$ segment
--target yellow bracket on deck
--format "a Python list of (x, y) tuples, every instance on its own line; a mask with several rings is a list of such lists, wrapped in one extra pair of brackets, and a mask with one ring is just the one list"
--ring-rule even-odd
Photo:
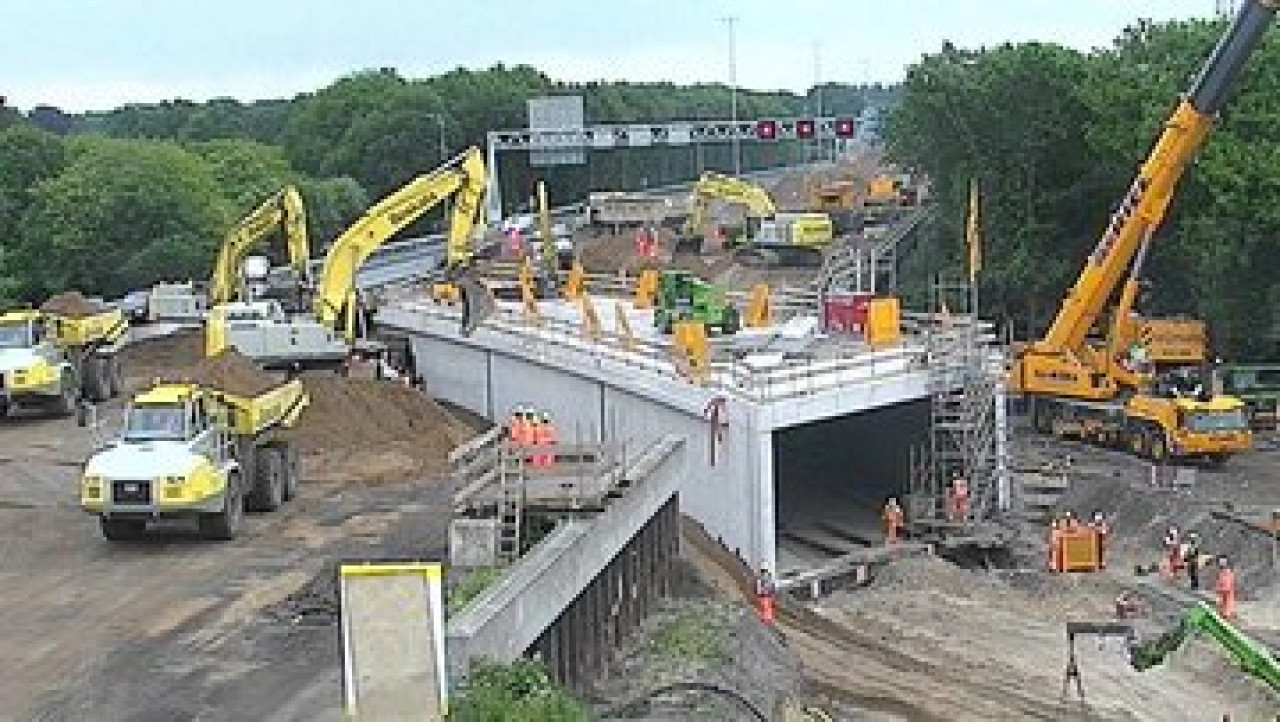
[(710, 351), (706, 325), (699, 321), (680, 321), (673, 325), (674, 352), (677, 366), (690, 380), (699, 385), (704, 384), (708, 376)]
[(579, 262), (575, 262), (572, 267), (562, 288), (561, 293), (564, 298), (570, 300), (576, 300), (584, 297), (585, 291), (585, 271)]
[(654, 269), (647, 269), (640, 274), (635, 287), (634, 307), (638, 309), (647, 309), (653, 307), (654, 302), (659, 284), (659, 272)]
[(595, 308), (589, 296), (583, 294), (579, 300), (582, 314), (583, 328), (583, 334), (585, 338), (597, 343), (601, 341), (602, 334), (600, 321)]
[(624, 349), (631, 351), (635, 349), (636, 345), (636, 339), (631, 327), (626, 311), (622, 302), (615, 302), (615, 315), (618, 334), (619, 339)]
[(760, 328), (772, 325), (773, 321), (770, 287), (766, 284), (761, 283), (753, 286), (746, 316), (746, 326), (752, 328)]

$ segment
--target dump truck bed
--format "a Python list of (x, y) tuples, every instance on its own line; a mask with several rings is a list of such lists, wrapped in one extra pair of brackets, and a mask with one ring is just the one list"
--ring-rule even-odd
[(90, 316), (76, 317), (61, 316), (57, 314), (45, 313), (52, 319), (58, 344), (67, 347), (77, 347), (100, 343), (114, 343), (123, 337), (128, 328), (128, 323), (120, 310), (106, 310)]
[(300, 380), (294, 379), (256, 396), (238, 396), (210, 387), (211, 393), (230, 408), (229, 427), (233, 433), (240, 435), (256, 435), (272, 428), (290, 428), (295, 424), (301, 412), (310, 400)]

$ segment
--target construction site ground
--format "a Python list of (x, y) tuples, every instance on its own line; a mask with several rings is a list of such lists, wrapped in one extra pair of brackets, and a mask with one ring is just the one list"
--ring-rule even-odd
[[(448, 449), (474, 431), (409, 388), (392, 381), (305, 378), (314, 398), (296, 434), (304, 456), (301, 496), (275, 513), (250, 515), (242, 535), (233, 542), (211, 542), (178, 528), (138, 543), (108, 543), (101, 537), (96, 520), (77, 508), (79, 468), (106, 429), (79, 428), (72, 420), (29, 413), (2, 422), (0, 451), (0, 649), (0, 720), (113, 720), (340, 720), (341, 692), (333, 576), (336, 559), (400, 556), (445, 559), (452, 485), (443, 477)], [(188, 334), (149, 341), (129, 350), (126, 365), (129, 390), (193, 367), (199, 357), (199, 338)], [(117, 401), (99, 409), (108, 429), (117, 421), (121, 407)]]
[[(1235, 459), (1223, 469), (1198, 469), (1196, 486), (1176, 492), (1149, 488), (1149, 464), (1123, 453), (1038, 438), (1019, 437), (1020, 453), (1070, 462), (1071, 485), (1060, 506), (1080, 517), (1097, 509), (1116, 516), (1109, 568), (1095, 573), (1055, 574), (1046, 571), (1045, 528), (1026, 526), (1023, 547), (1009, 559), (965, 559), (955, 563), (936, 556), (902, 558), (887, 565), (862, 587), (848, 586), (813, 602), (783, 597), (779, 627), (784, 653), (758, 641), (750, 651), (772, 664), (768, 673), (741, 673), (726, 684), (758, 701), (779, 703), (770, 719), (786, 719), (782, 710), (815, 707), (840, 720), (1217, 720), (1230, 713), (1235, 720), (1277, 719), (1280, 700), (1243, 672), (1211, 641), (1197, 640), (1170, 656), (1166, 664), (1144, 673), (1129, 669), (1123, 640), (1088, 638), (1077, 644), (1086, 704), (1081, 703), (1073, 686), (1062, 695), (1068, 655), (1066, 621), (1114, 621), (1114, 601), (1125, 589), (1137, 592), (1143, 600), (1143, 616), (1134, 623), (1143, 638), (1169, 627), (1196, 599), (1211, 600), (1209, 593), (1191, 594), (1186, 585), (1134, 570), (1158, 562), (1162, 532), (1171, 523), (1200, 532), (1206, 553), (1230, 556), (1242, 579), (1240, 623), (1249, 634), (1274, 648), (1280, 641), (1280, 573), (1272, 567), (1270, 542), (1265, 535), (1216, 518), (1209, 509), (1280, 506), (1280, 452), (1265, 439), (1256, 454)], [(716, 620), (716, 605), (731, 603), (748, 615), (752, 579), (740, 561), (694, 525), (686, 525), (683, 550), (703, 581), (718, 591), (701, 615)], [(658, 661), (646, 672), (625, 668), (631, 680), (659, 680), (671, 661)], [(710, 683), (723, 684), (727, 664), (697, 672)], [(724, 719), (754, 719), (741, 708), (722, 713)], [(700, 694), (699, 704), (721, 711), (724, 705)], [(667, 705), (692, 704), (670, 697)], [(747, 652), (735, 650), (731, 659), (741, 659)], [(730, 639), (754, 639), (737, 632)], [(1204, 587), (1212, 589), (1212, 570)]]

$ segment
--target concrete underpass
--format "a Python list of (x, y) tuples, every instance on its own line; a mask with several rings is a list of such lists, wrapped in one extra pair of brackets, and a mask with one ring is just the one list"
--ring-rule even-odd
[(878, 543), (881, 537), (880, 512), (887, 497), (896, 496), (905, 506), (910, 476), (911, 448), (923, 448), (928, 442), (929, 406), (926, 400), (915, 400), (778, 430), (773, 433), (776, 526), (780, 569), (798, 567), (866, 545)]

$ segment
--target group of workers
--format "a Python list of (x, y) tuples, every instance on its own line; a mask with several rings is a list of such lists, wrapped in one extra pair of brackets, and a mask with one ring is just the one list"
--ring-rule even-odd
[[(1198, 534), (1192, 531), (1184, 535), (1176, 526), (1170, 526), (1164, 535), (1161, 568), (1166, 578), (1173, 582), (1180, 582), (1184, 573), (1193, 592), (1201, 590), (1201, 573), (1213, 558), (1203, 553)], [(1237, 582), (1235, 572), (1226, 556), (1219, 556), (1215, 558), (1218, 571), (1214, 586), (1217, 602), (1217, 612), (1228, 620), (1235, 619), (1237, 603)]]
[(531, 449), (527, 463), (536, 468), (546, 468), (554, 465), (556, 458), (555, 448), (558, 443), (558, 432), (548, 412), (536, 410), (528, 406), (521, 405), (514, 408), (507, 422), (510, 444), (515, 447)]
[(635, 251), (637, 256), (648, 259), (656, 259), (658, 250), (658, 233), (656, 229), (645, 227), (637, 229), (635, 240)]
[[(946, 489), (945, 511), (947, 522), (964, 527), (968, 525), (970, 509), (970, 494), (968, 481), (962, 476), (956, 475)], [(886, 544), (893, 545), (901, 540), (905, 522), (905, 513), (896, 497), (888, 499), (882, 511), (881, 518), (884, 524)]]

